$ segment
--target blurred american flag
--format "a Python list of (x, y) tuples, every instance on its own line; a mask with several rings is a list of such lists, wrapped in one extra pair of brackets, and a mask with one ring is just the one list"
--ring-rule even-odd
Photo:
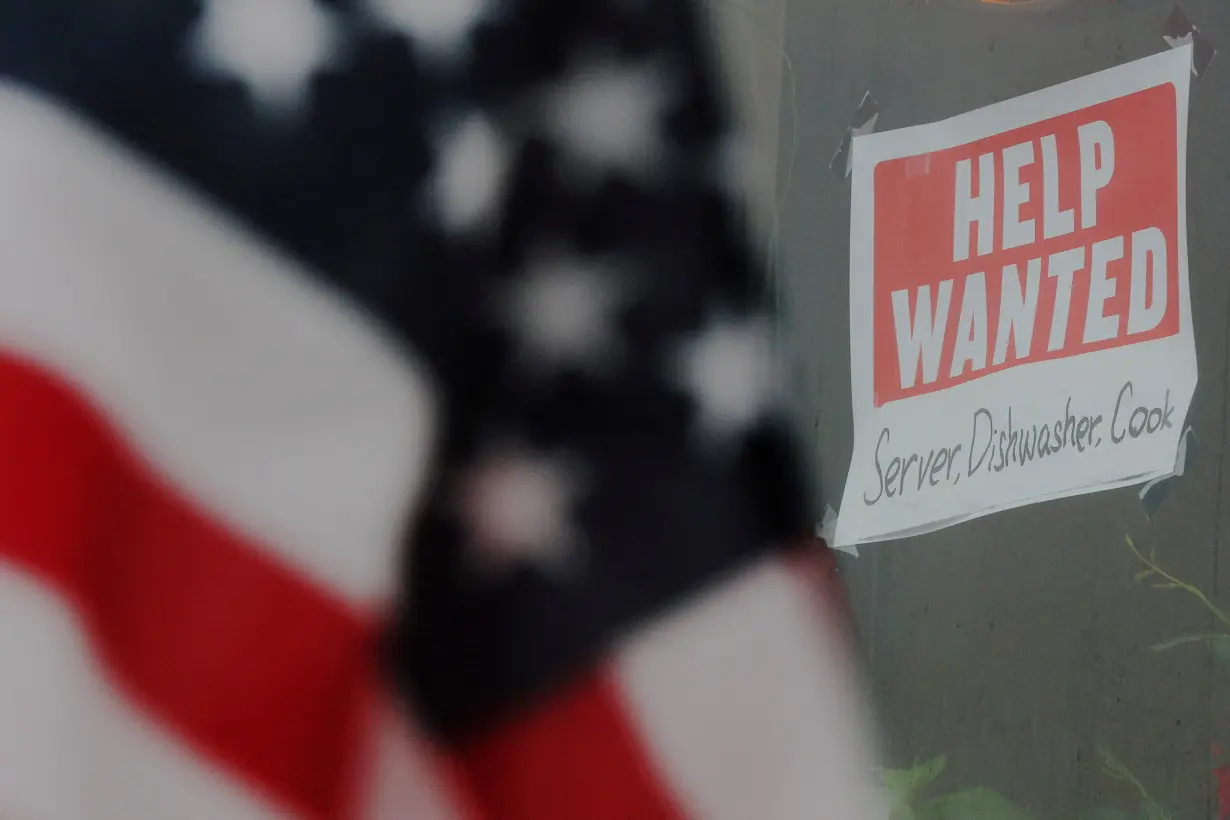
[(502, 4), (273, 0), (113, 4), (57, 0), (36, 4), (0, 1), (0, 28), (25, 32), (39, 48), (0, 47), (11, 82), (0, 91), (0, 674), (0, 815), (17, 819), (413, 818), (417, 820), (799, 820), (885, 817), (874, 785), (872, 739), (846, 630), (809, 551), (789, 548), (809, 526), (805, 491), (795, 476), (763, 309), (733, 193), (711, 170), (726, 133), (691, 4), (525, 0)]

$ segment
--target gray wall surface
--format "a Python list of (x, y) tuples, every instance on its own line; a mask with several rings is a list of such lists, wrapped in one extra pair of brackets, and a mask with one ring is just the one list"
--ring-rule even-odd
[(737, 144), (742, 150), (742, 184), (749, 197), (749, 207), (764, 242), (769, 242), (774, 230), (773, 219), (777, 212), (777, 169), (779, 122), (784, 70), (788, 64), (782, 47), (787, 0), (702, 0), (708, 10), (741, 129)]
[[(1151, 643), (1214, 626), (1208, 610), (1184, 590), (1159, 590), (1132, 578), (1140, 567), (1123, 541), (1126, 534), (1157, 549), (1157, 560), (1170, 572), (1230, 606), (1230, 511), (1230, 487), (1223, 486), (1230, 303), (1230, 55), (1224, 51), (1192, 86), (1188, 181), (1190, 268), (1201, 382), (1189, 418), (1201, 442), (1201, 457), (1152, 523), (1146, 519), (1134, 490), (1113, 491), (1001, 513), (923, 537), (872, 546), (843, 564), (886, 733), (888, 761), (903, 765), (938, 753), (950, 756), (937, 790), (992, 786), (1044, 818), (1073, 818), (1093, 806), (1135, 807), (1135, 789), (1103, 774), (1094, 744), (1111, 746), (1153, 796), (1177, 809), (1175, 817), (1217, 817), (1213, 765), (1230, 762), (1230, 672), (1200, 643), (1163, 653), (1149, 650)], [(793, 70), (783, 77), (777, 159), (784, 333), (798, 361), (794, 387), (800, 423), (815, 459), (818, 511), (839, 501), (851, 450), (848, 296), (849, 181), (831, 176), (827, 166), (866, 89), (880, 102), (878, 131), (934, 121), (1166, 49), (1160, 31), (1173, 6), (1162, 0), (1056, 0), (1015, 8), (964, 0), (791, 0), (785, 15), (784, 44)], [(1225, 0), (1182, 0), (1184, 11), (1214, 42), (1230, 49), (1230, 4)], [(1218, 743), (1228, 748), (1223, 761), (1209, 750)]]

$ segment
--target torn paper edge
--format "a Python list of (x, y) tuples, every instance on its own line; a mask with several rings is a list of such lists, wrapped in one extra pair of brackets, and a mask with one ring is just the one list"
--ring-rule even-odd
[(1175, 469), (1171, 474), (1154, 479), (1143, 485), (1137, 495), (1142, 504), (1147, 518), (1152, 519), (1169, 496), (1178, 480), (1184, 475), (1190, 463), (1197, 457), (1199, 443), (1192, 427), (1188, 425), (1180, 439), (1176, 457)]
[[(856, 137), (874, 133), (880, 111), (878, 104), (870, 92), (866, 91), (861, 100), (852, 123), (847, 129), (829, 164), (829, 172), (836, 173), (839, 166), (843, 167), (843, 177), (848, 178), (852, 172), (852, 141)], [(841, 161), (844, 154), (844, 162)]]

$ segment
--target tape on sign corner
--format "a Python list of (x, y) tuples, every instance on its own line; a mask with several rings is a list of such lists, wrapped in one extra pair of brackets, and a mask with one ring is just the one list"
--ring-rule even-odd
[(1163, 28), (1162, 37), (1169, 47), (1176, 48), (1191, 44), (1193, 48), (1192, 61), (1192, 74), (1200, 78), (1208, 69), (1217, 53), (1216, 45), (1193, 24), (1179, 6), (1175, 5)]
[(836, 546), (836, 532), (838, 515), (831, 505), (827, 505), (822, 520), (816, 527), (816, 535), (826, 543), (832, 549), (857, 557), (859, 554), (856, 545)]
[(850, 176), (852, 169), (852, 142), (855, 137), (873, 133), (880, 111), (877, 103), (869, 91), (866, 90), (851, 124), (847, 129), (844, 136), (829, 164), (829, 172), (846, 179)]
[(1180, 480), (1197, 458), (1199, 447), (1198, 440), (1192, 427), (1188, 426), (1180, 438), (1174, 471), (1171, 475), (1156, 479), (1145, 484), (1138, 493), (1147, 518), (1152, 519), (1172, 493)]

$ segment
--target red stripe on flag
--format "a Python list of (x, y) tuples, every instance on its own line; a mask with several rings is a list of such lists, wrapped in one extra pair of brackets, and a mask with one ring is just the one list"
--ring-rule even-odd
[(341, 810), (347, 763), (359, 742), (362, 685), (369, 661), (370, 628), (358, 615), (201, 512), (152, 475), (95, 410), (64, 383), (22, 360), (0, 355), (0, 558), (9, 559), (62, 592), (77, 608), (98, 654), (127, 694), (174, 729), (194, 747), (225, 764), (283, 804), (312, 816), (332, 816)]
[(615, 683), (607, 672), (599, 672), (520, 719), (503, 726), (475, 743), (465, 754), (474, 786), (489, 815), (504, 820), (629, 820), (684, 820), (685, 816), (656, 775), (621, 702)]

